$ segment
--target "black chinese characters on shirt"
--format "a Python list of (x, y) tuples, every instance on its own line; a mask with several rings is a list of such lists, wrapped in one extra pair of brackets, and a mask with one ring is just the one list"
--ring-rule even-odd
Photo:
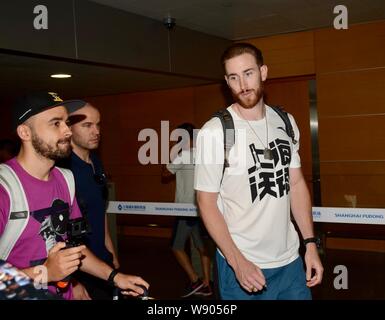
[[(266, 160), (264, 157), (264, 150), (256, 148), (254, 143), (250, 144), (249, 147), (251, 153), (254, 161), (254, 165), (248, 169), (250, 188), (252, 202), (254, 202), (258, 196), (260, 201), (268, 194), (276, 198), (280, 198), (288, 194), (290, 189), (289, 180), (289, 167), (291, 160), (291, 149), (289, 141), (278, 138), (268, 144), (272, 152), (273, 158), (272, 160)], [(280, 169), (276, 170), (278, 164)]]

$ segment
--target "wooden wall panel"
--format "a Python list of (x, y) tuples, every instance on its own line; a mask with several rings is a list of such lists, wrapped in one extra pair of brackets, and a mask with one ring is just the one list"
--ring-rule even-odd
[(175, 184), (172, 180), (168, 183), (163, 183), (161, 179), (161, 165), (129, 165), (129, 166), (122, 164), (120, 165), (110, 165), (108, 168), (108, 173), (116, 186), (116, 196), (118, 200), (126, 201), (173, 202), (174, 200), (174, 192)]
[(379, 176), (359, 176), (353, 175), (345, 176), (341, 174), (334, 176), (326, 175), (322, 173), (321, 183), (322, 201), (323, 206), (328, 207), (352, 207), (354, 206), (360, 208), (385, 208), (385, 175)]
[(171, 122), (171, 127), (187, 121), (192, 122), (194, 117), (193, 106), (193, 88), (182, 88), (184, 89), (163, 90), (148, 92), (144, 92), (118, 96), (118, 101), (121, 124), (122, 127), (141, 128), (147, 128), (160, 127), (160, 120), (167, 120)]
[(341, 161), (346, 160), (385, 160), (385, 115), (372, 115), (374, 116), (350, 117), (324, 118), (320, 117), (319, 126), (319, 135), (320, 157), (321, 162), (337, 160)]
[(348, 70), (353, 70), (380, 67), (385, 67), (385, 21), (365, 24), (352, 25), (346, 30), (337, 30), (333, 28), (323, 29), (314, 31), (314, 39), (316, 67), (317, 74), (321, 73)]
[(366, 251), (385, 253), (385, 240), (369, 240), (365, 239), (335, 238), (327, 238), (325, 246), (329, 249), (343, 249), (347, 250)]
[(325, 162), (321, 163), (321, 183), (323, 199), (323, 206), (340, 207), (364, 207), (385, 208), (385, 160), (383, 161), (374, 161), (370, 162), (366, 161), (336, 162)]
[(346, 199), (345, 195), (356, 197), (356, 207), (384, 207), (385, 201), (384, 187), (385, 175), (381, 168), (385, 163), (385, 21), (366, 24), (353, 25), (347, 30), (322, 29), (314, 32), (314, 37), (316, 60), (317, 86), (319, 121), (319, 136), (322, 198), (323, 206), (352, 206), (352, 202)]
[(333, 175), (335, 176), (340, 174), (348, 176), (349, 175), (365, 176), (366, 175), (385, 175), (385, 164), (384, 166), (385, 158), (384, 160), (374, 161), (361, 161), (357, 160), (345, 161), (334, 161), (326, 162), (328, 161), (323, 162), (323, 166), (322, 168), (324, 173), (328, 175)]
[(318, 97), (318, 111), (322, 117), (332, 116), (351, 115), (380, 114), (385, 114), (385, 66), (384, 68), (360, 70), (358, 71), (352, 70), (348, 72), (338, 73), (330, 73), (317, 75)]
[(220, 109), (228, 107), (233, 101), (225, 98), (229, 95), (229, 90), (224, 81), (223, 83), (206, 86), (200, 86), (194, 88), (194, 101), (195, 121), (198, 127), (202, 127), (204, 123), (210, 119), (214, 113)]
[(275, 78), (290, 77), (294, 76), (314, 74), (315, 73), (314, 52), (314, 40), (313, 31), (308, 31), (304, 32), (300, 32), (274, 36), (259, 38), (249, 39), (245, 42), (251, 43), (261, 49), (266, 63), (269, 69), (269, 78)]
[(117, 189), (117, 199), (125, 201), (134, 201), (157, 202), (174, 202), (174, 197), (173, 188), (170, 186), (161, 185), (160, 170), (158, 175), (151, 175), (135, 176), (120, 174), (115, 175), (113, 180), (117, 186), (124, 186)]

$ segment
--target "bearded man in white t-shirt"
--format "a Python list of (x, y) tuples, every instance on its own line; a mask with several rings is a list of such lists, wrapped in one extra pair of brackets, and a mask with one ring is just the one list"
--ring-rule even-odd
[[(322, 282), (323, 269), (318, 253), (313, 227), (310, 196), (301, 169), (299, 150), (299, 132), (293, 116), (288, 115), (295, 134), (294, 142), (286, 133), (284, 122), (274, 110), (263, 102), (263, 83), (267, 79), (268, 67), (264, 65), (261, 51), (252, 45), (245, 43), (237, 43), (227, 48), (222, 57), (222, 62), (225, 72), (225, 79), (233, 95), (235, 102), (227, 108), (233, 118), (235, 131), (235, 143), (231, 149), (228, 158), (229, 165), (224, 171), (224, 145), (223, 128), (219, 118), (213, 118), (206, 123), (200, 131), (197, 141), (195, 184), (201, 216), (209, 233), (218, 246), (217, 259), (219, 290), (222, 299), (258, 300), (263, 299), (311, 299), (310, 288)], [(305, 258), (306, 273), (299, 252), (299, 237), (291, 220), (291, 212), (304, 240), (306, 248)]]

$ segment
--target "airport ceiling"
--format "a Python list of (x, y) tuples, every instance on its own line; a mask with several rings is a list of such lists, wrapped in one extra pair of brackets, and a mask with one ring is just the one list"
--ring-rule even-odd
[[(195, 77), (171, 75), (166, 73), (156, 72), (147, 72), (135, 70), (129, 68), (105, 66), (101, 65), (77, 63), (41, 58), (16, 55), (0, 54), (0, 98), (6, 99), (10, 99), (22, 93), (37, 90), (48, 89), (62, 94), (66, 98), (84, 97), (145, 91), (159, 90), (171, 88), (186, 87), (206, 84), (214, 82), (214, 80), (206, 79)], [(73, 76), (69, 79), (52, 79), (49, 75), (65, 71)]]
[(168, 16), (175, 18), (177, 25), (190, 29), (231, 40), (236, 40), (280, 34), (333, 26), (333, 21), (337, 14), (333, 13), (334, 6), (343, 5), (347, 6), (349, 24), (366, 22), (385, 19), (385, 0), (369, 0), (365, 1), (359, 0), (91, 0), (94, 2), (161, 21)]
[[(168, 16), (176, 19), (176, 24), (179, 26), (230, 40), (235, 40), (293, 32), (332, 26), (335, 15), (332, 8), (339, 4), (344, 4), (348, 10), (349, 24), (360, 23), (385, 19), (385, 0), (379, 0), (258, 0), (93, 0), (93, 2), (153, 19), (161, 21)], [(63, 61), (30, 55), (5, 53), (0, 52), (0, 98), (9, 98), (27, 90), (47, 88), (60, 92), (64, 92), (67, 97), (80, 97), (165, 89), (207, 84), (216, 80), (205, 78), (149, 72), (127, 68), (116, 68), (102, 65), (75, 63), (71, 61)], [(52, 79), (48, 75), (62, 71), (73, 74), (72, 79)], [(22, 86), (28, 83), (28, 89)]]

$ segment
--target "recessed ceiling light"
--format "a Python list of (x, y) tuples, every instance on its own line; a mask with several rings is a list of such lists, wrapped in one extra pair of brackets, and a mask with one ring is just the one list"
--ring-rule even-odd
[(64, 78), (68, 78), (73, 77), (69, 74), (53, 74), (49, 77), (62, 79)]

